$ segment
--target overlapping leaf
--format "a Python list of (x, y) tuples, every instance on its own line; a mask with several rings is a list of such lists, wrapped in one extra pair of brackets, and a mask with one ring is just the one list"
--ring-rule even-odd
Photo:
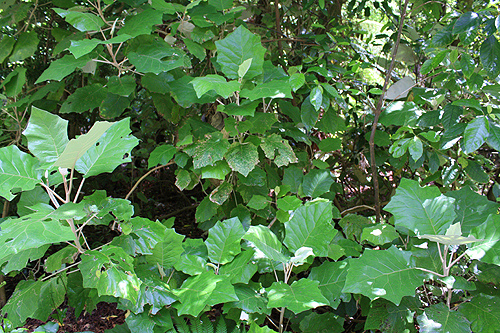
[(67, 136), (67, 131), (68, 121), (50, 113), (32, 106), (32, 110), (29, 123), (23, 133), (28, 140), (28, 147), (31, 153), (37, 157), (41, 163), (40, 168), (45, 169), (52, 165), (57, 160), (64, 150), (69, 140)]
[(265, 49), (260, 42), (260, 36), (253, 34), (242, 25), (223, 39), (215, 42), (217, 49), (217, 62), (221, 65), (222, 71), (229, 79), (239, 79), (238, 74), (239, 66), (245, 61), (249, 59), (253, 60), (248, 70), (245, 75), (245, 79), (250, 79), (258, 75), (262, 74), (263, 68)]
[(42, 175), (42, 171), (38, 170), (39, 164), (38, 160), (30, 155), (20, 151), (17, 146), (12, 145), (0, 149), (0, 182), (2, 185), (0, 188), (0, 196), (1, 196), (10, 201), (16, 196), (15, 193), (22, 191), (32, 190), (36, 184), (40, 182)]
[(428, 234), (435, 235), (444, 233), (454, 220), (456, 216), (453, 207), (455, 199), (442, 195), (438, 188), (433, 186), (421, 188), (417, 181), (402, 179), (400, 184), (390, 202), (384, 209), (390, 212), (394, 215), (396, 226), (401, 226), (406, 228), (417, 234)]
[(307, 279), (301, 279), (289, 285), (283, 282), (275, 282), (267, 289), (269, 302), (268, 303), (268, 308), (272, 308), (285, 307), (296, 314), (310, 309), (329, 304), (328, 300), (322, 295), (319, 286), (319, 282)]
[(349, 260), (349, 269), (343, 291), (347, 292), (363, 294), (373, 300), (380, 297), (389, 300), (398, 306), (404, 296), (411, 296), (415, 294), (415, 289), (423, 283), (423, 276), (420, 271), (414, 268), (411, 261), (411, 253), (407, 252), (401, 251), (392, 245), (388, 250), (365, 250), (361, 258)]
[(212, 263), (225, 264), (231, 261), (241, 250), (240, 242), (245, 232), (239, 219), (237, 217), (218, 222), (210, 229), (206, 244), (208, 251), (208, 255)]
[(331, 202), (324, 200), (314, 200), (298, 208), (294, 213), (290, 221), (285, 223), (286, 235), (284, 243), (293, 253), (302, 247), (308, 247), (312, 248), (315, 255), (327, 257), (328, 251), (328, 246), (337, 232), (331, 224), (333, 216)]

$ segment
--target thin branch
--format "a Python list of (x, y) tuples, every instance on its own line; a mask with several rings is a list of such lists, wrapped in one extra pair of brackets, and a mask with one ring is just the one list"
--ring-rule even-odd
[[(382, 91), (376, 107), (369, 143), (370, 151), (370, 162), (372, 170), (372, 179), (374, 188), (376, 220), (377, 223), (380, 223), (381, 215), (381, 208), (379, 194), (378, 173), (378, 169), (376, 165), (375, 154), (375, 147), (374, 143), (376, 130), (379, 118), (381, 114), (384, 97), (386, 91), (390, 80), (390, 75), (386, 75)], [(389, 67), (388, 73), (392, 73), (395, 64), (397, 51), (400, 41), (408, 4), (410, 0), (405, 0), (401, 12), (399, 25), (396, 42), (392, 53), (390, 66)]]
[(157, 170), (170, 165), (174, 164), (174, 161), (170, 161), (170, 162), (164, 165), (158, 166), (152, 169), (142, 176), (135, 184), (125, 197), (126, 200), (129, 200), (128, 199), (132, 193), (133, 193), (140, 183), (143, 180), (152, 173)]
[(80, 193), (84, 182), (86, 178), (82, 178), (81, 182), (80, 183), (79, 187), (75, 195), (75, 197), (73, 201), (75, 204), (77, 201), (78, 197)]

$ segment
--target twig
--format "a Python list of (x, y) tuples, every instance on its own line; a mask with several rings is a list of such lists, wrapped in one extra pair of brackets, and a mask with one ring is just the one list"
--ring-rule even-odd
[(128, 199), (132, 193), (133, 193), (140, 183), (143, 180), (152, 173), (157, 170), (170, 165), (174, 164), (174, 161), (170, 161), (170, 162), (164, 165), (158, 166), (152, 169), (142, 176), (135, 184), (125, 197), (126, 200), (129, 200)]
[(157, 217), (157, 219), (161, 220), (169, 218), (178, 214), (185, 211), (197, 208), (199, 204), (195, 204), (193, 205), (184, 207), (176, 211)]
[[(383, 86), (382, 93), (379, 98), (375, 112), (369, 143), (370, 151), (370, 160), (372, 171), (372, 179), (374, 188), (376, 220), (376, 223), (380, 223), (381, 215), (381, 208), (379, 194), (378, 173), (378, 169), (376, 165), (374, 140), (379, 118), (381, 114), (384, 97), (386, 91), (390, 80), (390, 75), (386, 75), (385, 81)], [(405, 0), (405, 1), (402, 7), (396, 42), (392, 53), (390, 66), (387, 74), (392, 73), (396, 59), (397, 52), (400, 41), (408, 4), (410, 0)]]

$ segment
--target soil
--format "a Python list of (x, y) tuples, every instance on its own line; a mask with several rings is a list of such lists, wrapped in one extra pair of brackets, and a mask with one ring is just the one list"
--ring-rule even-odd
[[(57, 332), (59, 333), (68, 332), (83, 332), (88, 331), (96, 333), (102, 333), (108, 329), (112, 329), (114, 326), (124, 324), (126, 311), (117, 309), (116, 303), (110, 303), (100, 302), (92, 313), (83, 313), (76, 319), (73, 308), (67, 307), (66, 317)], [(29, 319), (24, 327), (28, 329), (29, 332), (32, 332), (38, 327), (46, 323), (35, 319)]]

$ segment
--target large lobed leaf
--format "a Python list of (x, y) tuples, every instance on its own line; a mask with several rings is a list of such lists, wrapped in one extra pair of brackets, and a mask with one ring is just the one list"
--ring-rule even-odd
[(471, 324), (472, 332), (498, 332), (500, 325), (500, 297), (487, 295), (483, 294), (479, 294), (473, 298), (470, 302), (463, 303), (459, 308), (459, 312), (464, 315)]
[(367, 249), (360, 258), (349, 260), (349, 269), (343, 291), (345, 292), (358, 293), (368, 297), (373, 300), (380, 297), (389, 300), (398, 306), (404, 296), (411, 296), (415, 294), (415, 289), (423, 283), (423, 276), (421, 272), (412, 266), (411, 259), (411, 253), (407, 252), (401, 251), (392, 245), (388, 250), (371, 250)]
[(384, 209), (393, 214), (395, 219), (395, 225), (404, 227), (417, 234), (429, 234), (433, 235), (444, 234), (446, 230), (454, 220), (456, 215), (454, 211), (453, 206), (455, 199), (442, 195), (438, 188), (434, 186), (424, 187), (420, 187), (417, 181), (402, 179), (400, 184), (390, 202)]
[(26, 191), (34, 189), (36, 184), (40, 182), (42, 175), (42, 171), (38, 170), (39, 164), (38, 160), (30, 155), (23, 152), (15, 145), (0, 148), (0, 196), (1, 196), (10, 201), (15, 198), (17, 192), (22, 191)]
[(31, 207), (36, 212), (16, 219), (9, 219), (1, 224), (0, 237), (0, 248), (2, 248), (2, 252), (0, 252), (0, 261), (7, 256), (18, 253), (21, 251), (42, 246), (46, 244), (57, 243), (72, 240), (75, 236), (66, 222), (62, 223), (59, 221), (71, 218), (80, 219), (86, 215), (81, 204), (68, 203), (61, 206), (56, 210), (47, 205), (41, 204)]
[(285, 255), (285, 251), (281, 243), (276, 236), (270, 229), (260, 225), (256, 226), (251, 226), (246, 233), (243, 238), (247, 240), (252, 243), (253, 247), (258, 250), (263, 254), (265, 258), (272, 260), (277, 261), (284, 263), (289, 260), (289, 256)]
[(107, 172), (112, 172), (115, 168), (121, 164), (126, 163), (131, 161), (131, 150), (138, 144), (139, 140), (130, 134), (130, 119), (126, 118), (118, 122), (112, 124), (109, 128), (81, 157), (76, 163), (75, 167), (77, 171), (83, 174), (85, 178)]
[(275, 282), (267, 289), (269, 302), (268, 303), (268, 308), (272, 308), (285, 307), (296, 314), (310, 309), (329, 304), (328, 300), (322, 295), (319, 286), (319, 282), (307, 279), (301, 279), (289, 285), (283, 282)]
[(81, 261), (79, 265), (83, 278), (83, 286), (86, 288), (96, 288), (99, 295), (107, 295), (124, 298), (136, 304), (138, 299), (141, 282), (136, 275), (134, 271), (133, 258), (125, 253), (123, 249), (111, 245), (107, 245), (99, 251), (92, 250), (82, 254)]
[(45, 169), (49, 167), (57, 160), (64, 150), (69, 141), (67, 134), (68, 121), (50, 113), (33, 106), (29, 122), (27, 127), (23, 133), (26, 137), (28, 141), (28, 147), (31, 153), (37, 157), (40, 160), (41, 164), (40, 168)]
[(239, 77), (238, 72), (240, 65), (248, 59), (252, 59), (251, 65), (245, 75), (245, 79), (250, 79), (263, 73), (264, 56), (266, 49), (261, 45), (259, 36), (252, 33), (244, 27), (240, 26), (235, 31), (231, 33), (222, 40), (215, 42), (217, 49), (217, 61), (220, 65), (223, 73), (230, 79), (238, 79)]
[(206, 245), (208, 250), (208, 256), (213, 263), (224, 264), (229, 263), (241, 250), (240, 243), (245, 232), (241, 223), (237, 216), (226, 220), (217, 222), (209, 231), (209, 235), (206, 241)]
[(303, 206), (299, 207), (294, 213), (291, 219), (285, 223), (286, 235), (284, 243), (293, 253), (302, 247), (311, 247), (316, 256), (326, 257), (328, 254), (328, 246), (337, 232), (334, 228), (331, 223), (333, 216), (331, 202), (321, 199), (309, 202)]

